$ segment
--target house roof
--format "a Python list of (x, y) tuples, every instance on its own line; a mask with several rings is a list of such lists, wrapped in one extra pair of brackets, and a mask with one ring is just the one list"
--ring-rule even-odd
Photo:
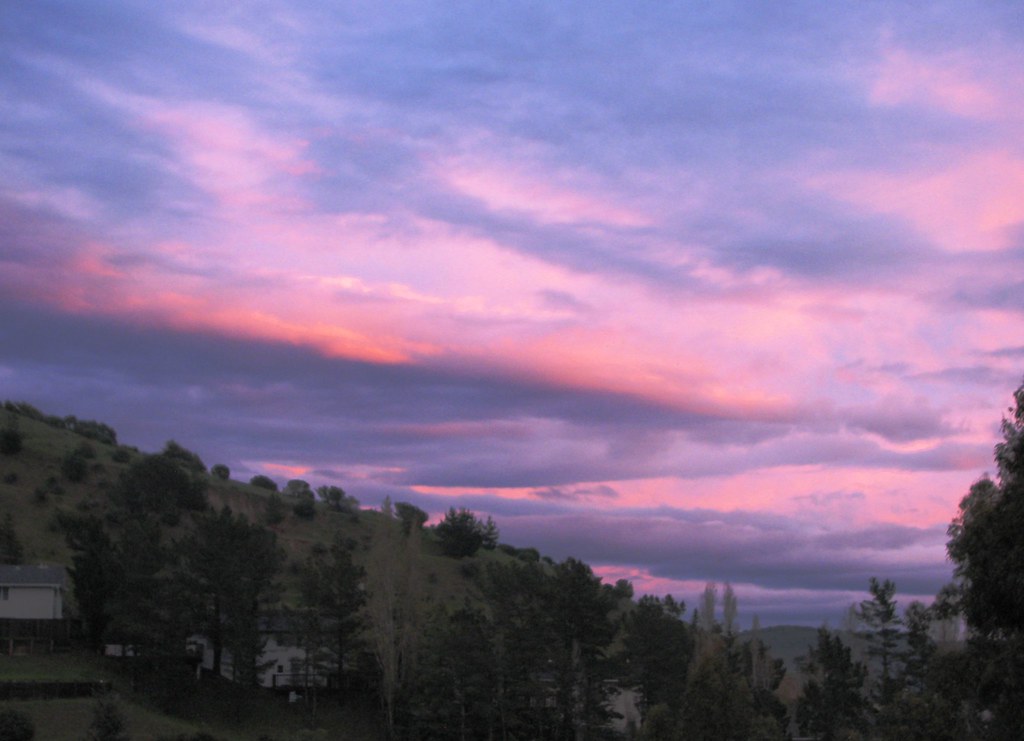
[(66, 571), (64, 567), (37, 565), (0, 565), (0, 585), (43, 585), (64, 587), (66, 583)]

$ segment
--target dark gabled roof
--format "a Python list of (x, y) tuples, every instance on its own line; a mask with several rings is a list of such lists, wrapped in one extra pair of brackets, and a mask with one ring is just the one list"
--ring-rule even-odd
[(65, 587), (66, 582), (66, 571), (64, 567), (37, 565), (0, 565), (0, 585), (44, 585)]

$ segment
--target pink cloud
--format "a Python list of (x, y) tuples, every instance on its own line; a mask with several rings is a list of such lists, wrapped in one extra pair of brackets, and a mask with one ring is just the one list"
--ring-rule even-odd
[(974, 118), (990, 118), (1001, 112), (1002, 97), (999, 92), (988, 87), (977, 79), (973, 60), (952, 54), (929, 58), (899, 48), (889, 47), (884, 50), (870, 89), (870, 101), (877, 105), (921, 104), (936, 107), (957, 115)]
[(181, 174), (214, 196), (222, 206), (232, 208), (255, 208), (290, 211), (302, 209), (306, 203), (288, 184), (289, 179), (318, 173), (318, 166), (303, 154), (309, 142), (290, 136), (275, 135), (260, 129), (246, 112), (219, 104), (188, 103), (172, 106), (154, 105), (141, 116), (144, 125), (161, 133), (178, 154)]
[(966, 252), (1002, 249), (1010, 245), (1011, 229), (1024, 222), (1024, 160), (1006, 151), (983, 151), (953, 158), (952, 162), (928, 170), (899, 174), (868, 172), (843, 172), (812, 176), (808, 181), (811, 185), (828, 191), (839, 198), (879, 213), (893, 214), (906, 220), (936, 244), (952, 252)]
[(494, 162), (493, 157), (450, 158), (436, 163), (433, 168), (434, 175), (449, 187), (467, 196), (481, 201), (494, 211), (526, 214), (542, 223), (569, 224), (594, 224), (618, 227), (638, 227), (650, 225), (650, 219), (632, 208), (617, 204), (611, 196), (594, 194), (577, 182), (578, 177), (555, 171), (542, 172), (528, 172), (524, 167), (507, 162)]

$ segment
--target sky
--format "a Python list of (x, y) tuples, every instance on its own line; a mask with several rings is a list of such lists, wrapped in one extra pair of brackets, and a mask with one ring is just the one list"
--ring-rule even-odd
[(870, 576), (895, 580), (898, 600), (929, 599), (950, 577), (944, 534), (970, 484), (993, 467), (999, 424), (1024, 373), (1024, 11), (1018, 3), (464, 2), (111, 2), (0, 3), (0, 397), (111, 424), (123, 442), (156, 452), (171, 438), (245, 481), (255, 474), (341, 486), (369, 508), (385, 500), (412, 502), (438, 518), (452, 505), (495, 517), (504, 542), (587, 561), (605, 580), (630, 579), (638, 593), (673, 594), (693, 607), (706, 582), (733, 584), (743, 622), (837, 624), (848, 604), (866, 598)]

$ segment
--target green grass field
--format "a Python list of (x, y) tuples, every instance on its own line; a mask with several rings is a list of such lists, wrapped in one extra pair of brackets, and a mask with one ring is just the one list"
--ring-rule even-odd
[[(350, 697), (343, 706), (336, 697), (322, 697), (318, 705), (316, 721), (312, 723), (308, 709), (300, 703), (289, 704), (286, 697), (263, 690), (245, 691), (226, 682), (204, 681), (184, 713), (187, 719), (162, 713), (131, 693), (129, 680), (117, 669), (116, 660), (79, 652), (65, 654), (0, 657), (0, 681), (109, 681), (125, 718), (130, 738), (137, 741), (170, 739), (181, 734), (208, 733), (224, 741), (254, 741), (262, 736), (281, 741), (293, 739), (337, 739), (341, 741), (375, 741), (382, 738), (376, 706), (364, 697)], [(35, 725), (37, 739), (51, 741), (80, 741), (92, 718), (94, 701), (87, 699), (20, 700), (0, 702), (0, 707), (15, 708), (27, 713)]]

